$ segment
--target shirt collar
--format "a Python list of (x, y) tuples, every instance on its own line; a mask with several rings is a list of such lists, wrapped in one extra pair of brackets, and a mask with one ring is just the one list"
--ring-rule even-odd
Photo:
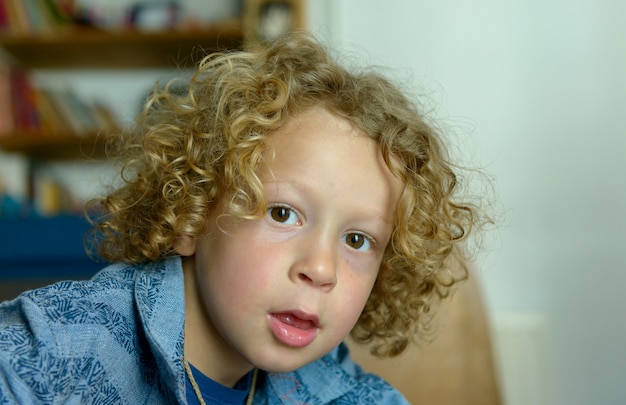
[(156, 361), (159, 372), (163, 381), (177, 382), (178, 387), (168, 384), (169, 389), (175, 392), (180, 401), (183, 397), (182, 389), (177, 388), (184, 386), (184, 373), (182, 368), (185, 313), (184, 290), (184, 283), (181, 257), (175, 256), (159, 262), (145, 264), (135, 282), (135, 299), (142, 325), (141, 325)]
[(347, 348), (343, 343), (324, 357), (290, 373), (268, 373), (268, 386), (277, 393), (287, 393), (288, 397), (284, 394), (278, 395), (284, 402), (290, 404), (296, 402), (311, 403), (313, 397), (321, 403), (328, 403), (361, 386), (356, 380), (354, 376), (362, 372), (359, 366), (350, 361)]

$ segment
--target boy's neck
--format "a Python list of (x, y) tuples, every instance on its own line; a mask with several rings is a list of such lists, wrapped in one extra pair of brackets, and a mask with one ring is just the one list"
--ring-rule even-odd
[(185, 326), (184, 353), (185, 359), (206, 376), (227, 387), (233, 387), (244, 376), (252, 370), (252, 365), (242, 361), (240, 357), (235, 354), (208, 320), (208, 315), (201, 304), (198, 290), (195, 282), (193, 260), (193, 256), (184, 258), (183, 263), (185, 302)]

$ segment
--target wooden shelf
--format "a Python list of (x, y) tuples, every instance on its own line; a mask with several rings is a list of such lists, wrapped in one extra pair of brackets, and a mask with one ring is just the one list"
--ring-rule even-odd
[(87, 134), (83, 135), (63, 134), (22, 133), (18, 134), (12, 134), (0, 135), (0, 149), (11, 152), (17, 152), (25, 154), (33, 158), (45, 160), (75, 158), (82, 159), (100, 158), (105, 156), (105, 145), (108, 139), (106, 135), (98, 134)]
[[(143, 31), (128, 30), (120, 31), (109, 31), (91, 28), (73, 26), (42, 34), (0, 34), (0, 47), (13, 62), (25, 69), (110, 69), (181, 68), (190, 67), (211, 51), (236, 49), (242, 47), (244, 39), (244, 32), (241, 19), (231, 19), (193, 30)], [(98, 158), (104, 156), (106, 136), (93, 134), (86, 135), (30, 133), (26, 131), (12, 134), (0, 134), (0, 150), (21, 153), (36, 159)]]
[(218, 23), (206, 28), (187, 31), (162, 31), (154, 32), (122, 31), (118, 32), (84, 28), (71, 28), (48, 34), (14, 35), (0, 35), (0, 46), (19, 64), (27, 68), (47, 68), (60, 69), (83, 68), (110, 68), (187, 67), (199, 61), (208, 51), (238, 48), (243, 44), (244, 33), (240, 19), (236, 19)]

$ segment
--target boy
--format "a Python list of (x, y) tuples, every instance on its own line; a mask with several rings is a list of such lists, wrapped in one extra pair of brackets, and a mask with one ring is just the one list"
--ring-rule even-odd
[(455, 281), (443, 267), (474, 224), (475, 213), (471, 206), (454, 201), (456, 179), (437, 135), (399, 89), (375, 73), (350, 73), (332, 60), (321, 45), (304, 34), (294, 34), (258, 50), (208, 56), (200, 65), (184, 95), (177, 95), (167, 87), (153, 92), (136, 127), (121, 139), (124, 184), (96, 203), (99, 255), (114, 263), (87, 282), (66, 282), (30, 292), (0, 306), (0, 403), (312, 403), (363, 404), (406, 403), (400, 394), (377, 376), (366, 374), (351, 361), (342, 342), (350, 332), (357, 342), (371, 344), (373, 352), (384, 357), (400, 353), (426, 320), (425, 314)]

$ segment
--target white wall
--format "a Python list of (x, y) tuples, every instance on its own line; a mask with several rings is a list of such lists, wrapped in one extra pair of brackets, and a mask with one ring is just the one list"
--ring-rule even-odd
[(430, 89), (447, 125), (453, 127), (462, 147), (474, 162), (483, 166), (495, 177), (502, 206), (506, 215), (497, 232), (491, 235), (487, 256), (481, 260), (481, 274), (491, 315), (530, 312), (545, 316), (549, 323), (549, 381), (553, 405), (622, 404), (626, 395), (626, 293), (622, 292), (626, 283), (626, 233), (626, 179), (626, 2), (619, 0), (510, 0), (504, 1), (448, 0), (431, 1), (313, 0), (311, 7), (312, 29), (343, 49), (365, 55), (364, 60), (399, 70), (399, 77), (412, 78), (414, 87)]

